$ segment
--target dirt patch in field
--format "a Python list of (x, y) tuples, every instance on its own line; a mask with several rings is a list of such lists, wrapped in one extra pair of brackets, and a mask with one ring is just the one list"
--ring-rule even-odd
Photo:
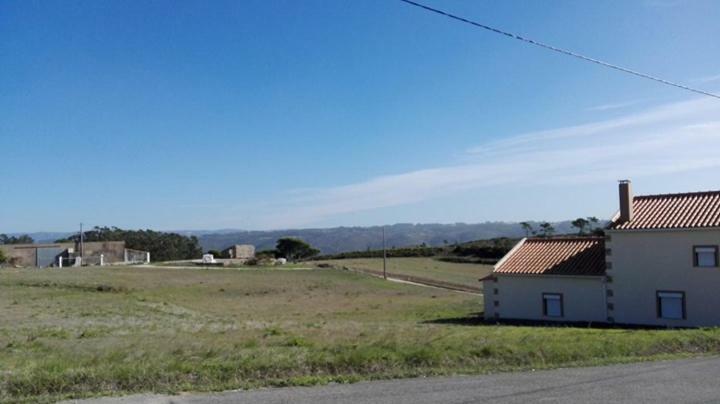
[(90, 285), (82, 284), (74, 284), (50, 282), (20, 282), (15, 284), (15, 286), (23, 287), (46, 288), (71, 290), (75, 291), (92, 292), (121, 293), (125, 293), (129, 291), (125, 286), (117, 286), (105, 284)]

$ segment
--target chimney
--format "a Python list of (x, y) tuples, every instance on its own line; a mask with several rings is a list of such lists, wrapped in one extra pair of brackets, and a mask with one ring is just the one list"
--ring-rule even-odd
[(619, 180), (619, 198), (620, 214), (618, 219), (619, 223), (625, 223), (631, 221), (633, 217), (633, 197), (631, 184), (631, 180)]

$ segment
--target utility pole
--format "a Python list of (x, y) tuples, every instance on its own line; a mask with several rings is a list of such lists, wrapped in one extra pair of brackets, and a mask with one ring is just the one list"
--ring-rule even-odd
[(383, 278), (387, 280), (386, 263), (387, 257), (386, 248), (385, 227), (383, 224), (382, 230), (382, 234), (383, 254)]
[(80, 247), (81, 267), (84, 263), (84, 240), (83, 227), (83, 223), (80, 223)]

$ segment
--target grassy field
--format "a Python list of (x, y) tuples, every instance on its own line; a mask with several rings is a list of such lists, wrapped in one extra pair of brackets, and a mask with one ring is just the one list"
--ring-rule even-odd
[(101, 268), (51, 270), (0, 269), (0, 402), (47, 402), (63, 398), (142, 392), (208, 391), (262, 386), (305, 385), (332, 381), (346, 382), (364, 379), (489, 372), (612, 363), (720, 352), (720, 331), (714, 329), (665, 331), (483, 325), (474, 320), (482, 305), (478, 296), (385, 281), (352, 273), (333, 270), (287, 271), (265, 270), (142, 268)]
[(309, 269), (311, 266), (303, 262), (297, 263), (287, 263), (283, 265), (249, 265), (236, 263), (225, 265), (207, 265), (197, 264), (192, 261), (172, 261), (170, 262), (162, 262), (149, 264), (149, 266), (156, 267), (178, 267), (204, 269), (240, 269), (255, 270), (260, 269), (264, 270), (273, 269), (289, 270), (296, 269)]
[[(474, 287), (480, 287), (481, 285), (478, 279), (492, 272), (492, 265), (457, 263), (444, 262), (426, 257), (410, 258), (392, 258), (387, 260), (387, 271), (390, 273), (414, 276)], [(350, 259), (319, 261), (312, 262), (313, 264), (326, 263), (339, 267), (343, 267), (381, 271), (383, 267), (383, 260), (379, 258), (364, 258), (360, 259)]]

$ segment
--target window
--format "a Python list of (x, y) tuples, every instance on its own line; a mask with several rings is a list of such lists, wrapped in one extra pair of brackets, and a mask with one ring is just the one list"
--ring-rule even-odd
[(699, 267), (718, 267), (718, 246), (696, 246), (693, 248), (694, 260), (694, 266)]
[(658, 291), (657, 294), (657, 310), (658, 318), (667, 319), (685, 319), (685, 296), (684, 292)]
[(549, 317), (563, 317), (563, 301), (562, 294), (556, 293), (543, 293), (543, 315)]

